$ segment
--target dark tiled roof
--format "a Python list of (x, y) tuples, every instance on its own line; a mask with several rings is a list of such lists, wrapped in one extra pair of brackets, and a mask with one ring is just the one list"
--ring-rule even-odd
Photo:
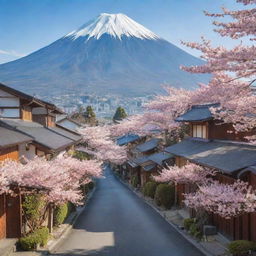
[(73, 133), (75, 132), (70, 132), (64, 129), (57, 127), (49, 127), (47, 128), (61, 135), (73, 140), (74, 141), (79, 141), (83, 138), (78, 134)]
[(201, 121), (205, 121), (213, 119), (212, 113), (210, 112), (210, 108), (213, 107), (217, 107), (220, 105), (218, 104), (206, 104), (204, 105), (196, 105), (192, 106), (192, 108), (182, 115), (177, 118), (176, 121), (181, 122), (186, 122)]
[(67, 120), (79, 126), (82, 126), (80, 125), (82, 124), (77, 121), (71, 118), (64, 114), (64, 115), (61, 116), (57, 118), (57, 122), (55, 123), (60, 123), (65, 120)]
[(215, 168), (229, 174), (233, 172), (247, 167), (256, 164), (256, 147), (244, 144), (216, 140), (214, 141), (203, 141), (188, 139), (177, 144), (167, 147), (165, 151), (172, 154), (186, 158), (191, 161), (202, 165)]
[(128, 160), (127, 162), (130, 166), (134, 168), (138, 167), (138, 164), (137, 164), (131, 160)]
[(171, 154), (166, 152), (158, 152), (160, 153), (155, 153), (149, 156), (148, 158), (152, 161), (159, 165), (162, 165), (163, 163), (163, 161), (167, 160), (174, 157), (175, 156)]
[(144, 169), (142, 170), (148, 171), (152, 171), (156, 166), (157, 165), (153, 163), (153, 164), (146, 165), (142, 167)]
[(140, 157), (133, 159), (127, 162), (133, 167), (141, 166), (143, 170), (148, 171), (150, 171), (156, 167), (156, 164), (152, 161), (150, 160), (148, 156), (144, 156)]
[(127, 144), (135, 141), (139, 139), (140, 137), (137, 135), (132, 134), (128, 134), (118, 138), (117, 140), (117, 144), (120, 146), (127, 145)]
[(157, 147), (159, 142), (160, 142), (160, 139), (159, 139), (154, 138), (150, 140), (145, 142), (145, 143), (137, 145), (135, 149), (138, 151), (144, 153), (142, 152), (146, 152), (153, 149)]
[(131, 160), (138, 165), (144, 164), (149, 161), (150, 161), (148, 158), (148, 156), (143, 156), (141, 157), (136, 158)]
[(0, 125), (0, 148), (17, 145), (23, 143), (29, 142), (33, 140), (33, 138), (17, 131), (12, 130), (1, 126), (1, 122)]
[(69, 146), (75, 143), (74, 142), (73, 140), (59, 134), (45, 127), (40, 124), (35, 122), (25, 121), (18, 119), (2, 119), (1, 121), (7, 125), (16, 129), (16, 130), (21, 132), (29, 136), (33, 137), (33, 141), (51, 150), (58, 151), (64, 149)]

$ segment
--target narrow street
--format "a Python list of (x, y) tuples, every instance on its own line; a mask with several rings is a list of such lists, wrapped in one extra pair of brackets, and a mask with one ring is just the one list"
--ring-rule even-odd
[(69, 235), (59, 246), (54, 255), (84, 255), (125, 256), (189, 256), (202, 255), (199, 251), (188, 242), (178, 233), (160, 216), (146, 204), (115, 178), (109, 169), (105, 169), (105, 179), (98, 180), (97, 188), (85, 211), (80, 216), (74, 228)]

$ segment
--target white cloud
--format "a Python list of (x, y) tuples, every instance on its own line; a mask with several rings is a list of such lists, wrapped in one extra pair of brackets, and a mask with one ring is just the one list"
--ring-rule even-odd
[(22, 57), (26, 55), (24, 54), (22, 54), (17, 52), (13, 50), (8, 51), (10, 50), (1, 50), (0, 48), (0, 55), (7, 55), (15, 57)]

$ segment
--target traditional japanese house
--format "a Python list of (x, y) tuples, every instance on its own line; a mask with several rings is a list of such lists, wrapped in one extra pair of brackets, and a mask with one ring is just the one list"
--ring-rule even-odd
[[(130, 180), (132, 176), (137, 176), (139, 181), (139, 185), (141, 186), (141, 166), (139, 165), (143, 165), (143, 163), (140, 163), (140, 159), (142, 160), (146, 160), (148, 155), (149, 155), (156, 152), (158, 148), (159, 144), (161, 140), (156, 138), (152, 138), (147, 141), (143, 143), (139, 144), (130, 151), (130, 157), (128, 161), (127, 162), (127, 169)], [(153, 167), (149, 165), (147, 168), (147, 160), (144, 164), (144, 165), (145, 169)], [(135, 162), (139, 160), (139, 164)]]
[(77, 133), (56, 126), (55, 121), (57, 113), (58, 115), (64, 113), (55, 106), (55, 105), (38, 99), (18, 91), (0, 83), (0, 122), (9, 128), (11, 128), (23, 133), (33, 138), (31, 143), (19, 147), (19, 155), (24, 156), (29, 159), (33, 158), (35, 155), (42, 156), (46, 156), (50, 158), (62, 151), (68, 150), (81, 141), (81, 137)]
[(56, 115), (63, 112), (60, 111), (62, 110), (54, 109), (50, 109), (47, 107), (36, 107), (32, 109), (32, 121), (39, 123), (46, 127), (55, 127), (56, 125)]
[[(43, 156), (50, 159), (60, 153), (74, 147), (81, 139), (80, 135), (68, 130), (55, 126), (55, 115), (62, 113), (56, 106), (50, 103), (40, 100), (11, 88), (0, 83), (0, 161), (7, 159), (18, 160), (23, 156), (28, 159), (32, 159), (36, 156)], [(21, 203), (21, 195), (17, 189), (17, 196), (13, 197), (9, 195), (0, 195), (0, 238), (8, 237), (9, 238), (19, 237), (21, 234), (22, 226)]]
[[(190, 137), (174, 145), (167, 147), (165, 151), (175, 156), (175, 164), (178, 166), (184, 166), (188, 161), (203, 166), (213, 168), (218, 171), (216, 178), (222, 183), (232, 183), (239, 178), (248, 181), (252, 186), (256, 186), (256, 177), (254, 165), (256, 164), (256, 147), (242, 141), (245, 135), (252, 135), (249, 133), (235, 133), (231, 124), (223, 124), (219, 121), (213, 119), (210, 108), (215, 105), (209, 104), (207, 105), (200, 105), (194, 106), (188, 111), (177, 119), (178, 122), (185, 122), (189, 124), (190, 128)], [(210, 216), (212, 224), (216, 225), (219, 231), (231, 239), (241, 239), (256, 240), (256, 213), (252, 213), (228, 220), (214, 214)], [(177, 194), (178, 204), (182, 207), (183, 192), (190, 192), (192, 188), (188, 185), (183, 185), (179, 184), (177, 187)]]
[(146, 157), (148, 160), (148, 162), (140, 164), (141, 168), (140, 177), (141, 175), (140, 181), (141, 179), (141, 184), (142, 186), (147, 182), (151, 180), (151, 176), (154, 175), (158, 175), (161, 170), (169, 165), (173, 165), (174, 161), (174, 157), (172, 154), (165, 152), (156, 152), (158, 153), (154, 153)]
[[(137, 144), (143, 140), (144, 138), (134, 134), (128, 134), (117, 138), (116, 141), (117, 145), (122, 146), (126, 146), (127, 148), (127, 152), (128, 158), (132, 158), (133, 156), (132, 150), (136, 144)], [(128, 169), (127, 162), (126, 162), (121, 165), (116, 166), (116, 167), (123, 179), (129, 179), (130, 177)]]
[[(22, 226), (21, 211), (21, 197), (18, 190), (17, 196), (14, 197), (9, 195), (3, 194), (0, 195), (0, 239), (7, 238), (13, 238), (20, 237), (21, 233)], [(18, 161), (19, 159), (19, 147), (24, 147), (27, 143), (31, 143), (33, 139), (25, 134), (18, 132), (12, 129), (9, 129), (0, 123), (0, 163), (8, 159)]]

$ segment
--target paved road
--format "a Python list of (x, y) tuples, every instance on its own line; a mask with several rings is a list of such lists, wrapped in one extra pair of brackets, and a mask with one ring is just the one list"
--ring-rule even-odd
[(115, 178), (109, 169), (105, 169), (105, 179), (98, 180), (97, 187), (95, 192), (87, 207), (78, 219), (74, 228), (68, 236), (60, 245), (54, 255), (79, 255), (102, 256), (201, 256), (202, 254), (178, 233), (160, 216), (155, 211)]

